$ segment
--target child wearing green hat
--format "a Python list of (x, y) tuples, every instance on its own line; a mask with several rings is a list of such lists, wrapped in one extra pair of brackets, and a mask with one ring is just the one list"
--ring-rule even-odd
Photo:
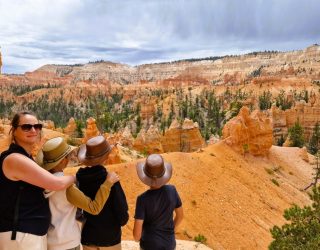
[[(115, 182), (119, 181), (119, 177), (113, 172), (108, 174), (106, 180), (102, 183), (96, 195), (94, 200), (93, 200), (86, 196), (79, 190), (75, 184), (71, 185), (68, 189), (60, 191), (47, 191), (46, 189), (45, 195), (49, 200), (49, 204), (52, 216), (51, 219), (51, 225), (49, 228), (47, 238), (48, 250), (80, 250), (81, 232), (79, 225), (76, 220), (76, 215), (77, 207), (82, 209), (91, 214), (99, 214), (109, 196), (110, 190), (112, 186)], [(74, 148), (66, 143), (65, 139), (61, 137), (57, 137), (49, 140), (43, 145), (36, 158), (36, 161), (45, 169), (57, 176), (63, 175), (63, 170), (68, 164), (70, 155)]]

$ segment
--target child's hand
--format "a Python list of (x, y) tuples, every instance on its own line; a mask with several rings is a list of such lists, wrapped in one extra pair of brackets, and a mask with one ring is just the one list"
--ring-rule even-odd
[(108, 181), (113, 184), (119, 181), (119, 176), (114, 172), (110, 172), (112, 173), (108, 173), (107, 177), (107, 181)]

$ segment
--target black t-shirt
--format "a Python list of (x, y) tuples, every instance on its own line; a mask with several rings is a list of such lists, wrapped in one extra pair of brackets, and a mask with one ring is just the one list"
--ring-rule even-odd
[(140, 242), (140, 246), (145, 250), (170, 250), (174, 249), (176, 245), (174, 232), (173, 213), (174, 210), (182, 205), (179, 195), (176, 190), (175, 186), (171, 185), (164, 185), (160, 189), (148, 190), (139, 196), (137, 198), (135, 214), (135, 219), (144, 220), (143, 224), (142, 235)]

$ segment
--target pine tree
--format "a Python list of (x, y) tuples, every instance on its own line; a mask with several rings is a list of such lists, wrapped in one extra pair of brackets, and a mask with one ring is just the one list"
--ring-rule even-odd
[(307, 190), (311, 186), (313, 187), (312, 192), (309, 196), (312, 202), (311, 206), (305, 206), (301, 208), (295, 204), (290, 208), (284, 211), (284, 218), (289, 221), (291, 221), (291, 223), (284, 224), (281, 228), (275, 225), (270, 231), (274, 240), (269, 247), (270, 250), (280, 250), (284, 249), (297, 250), (313, 250), (320, 249), (320, 187), (318, 184), (318, 178), (320, 177), (319, 156), (319, 152), (316, 157), (317, 157), (317, 166), (315, 169), (314, 181), (310, 185), (303, 190)]
[(259, 106), (260, 110), (265, 110), (270, 109), (272, 104), (271, 99), (272, 99), (272, 95), (270, 91), (263, 91), (263, 93), (260, 97), (259, 95)]
[(76, 130), (77, 136), (78, 138), (82, 138), (83, 136), (83, 132), (82, 130), (84, 126), (81, 120), (75, 120), (76, 126)]
[(284, 249), (299, 250), (313, 250), (320, 249), (320, 186), (314, 186), (311, 194), (308, 194), (313, 202), (311, 206), (306, 206), (301, 208), (296, 205), (284, 211), (284, 218), (289, 221), (292, 223), (283, 225), (282, 227), (274, 226), (270, 231), (274, 240), (269, 247), (270, 250), (280, 250)]
[(320, 145), (320, 127), (319, 123), (316, 123), (313, 133), (310, 139), (309, 146), (308, 145), (309, 150), (312, 154), (316, 154), (318, 152)]
[(291, 146), (296, 147), (303, 147), (304, 143), (304, 140), (303, 129), (298, 120), (293, 126), (289, 128), (289, 136), (292, 143)]

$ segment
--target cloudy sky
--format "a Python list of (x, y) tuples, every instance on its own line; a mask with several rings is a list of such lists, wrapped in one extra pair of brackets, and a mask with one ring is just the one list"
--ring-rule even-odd
[(43, 65), (52, 63), (65, 64), (86, 63), (90, 61), (104, 60), (135, 65), (147, 63), (170, 61), (189, 58), (198, 58), (231, 54), (241, 54), (255, 51), (274, 50), (284, 51), (302, 49), (315, 43), (320, 44), (320, 0), (161, 0), (0, 0), (0, 43), (3, 60), (2, 73), (23, 73), (27, 71), (32, 71)]

